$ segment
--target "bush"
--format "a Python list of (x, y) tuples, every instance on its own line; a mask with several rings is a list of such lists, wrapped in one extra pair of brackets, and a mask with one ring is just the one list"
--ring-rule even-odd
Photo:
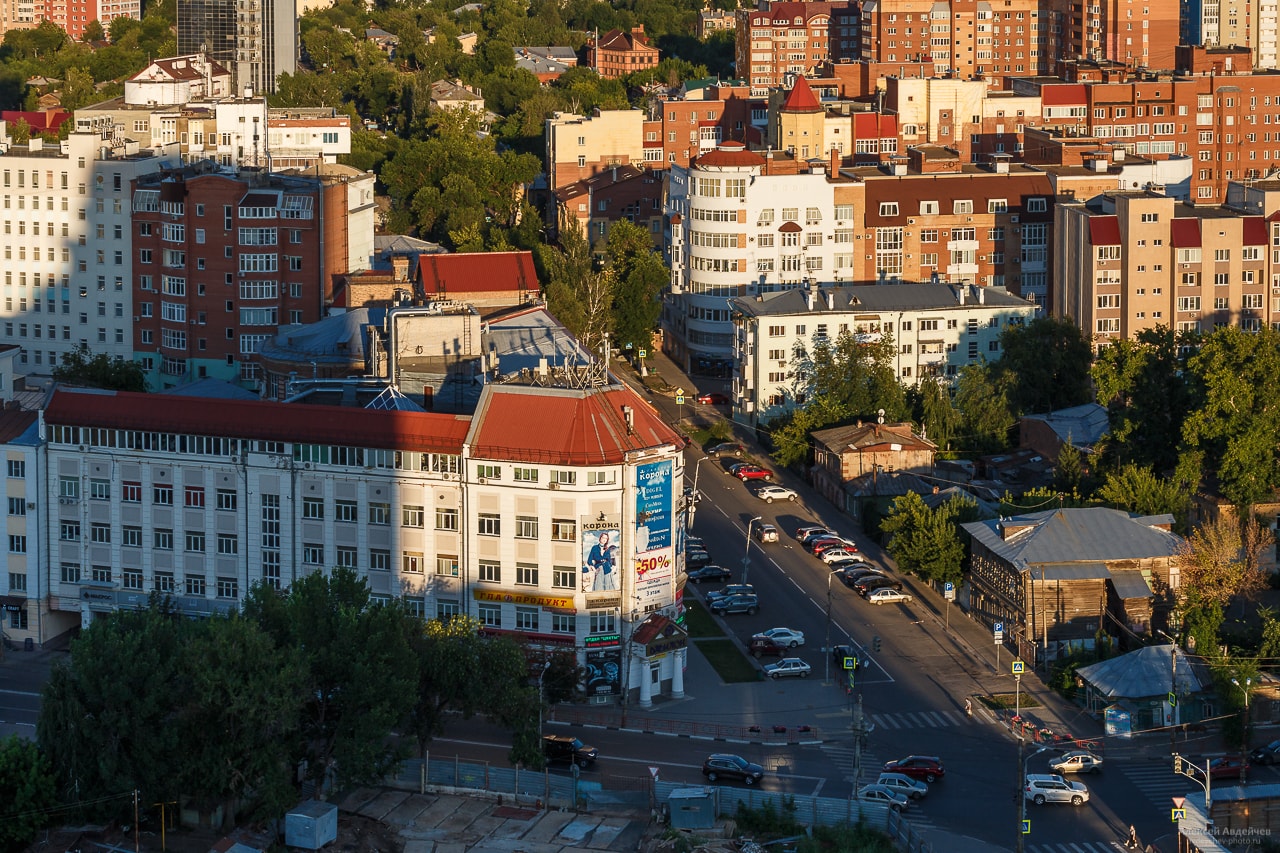
[(738, 803), (735, 819), (740, 829), (753, 836), (764, 839), (795, 835), (803, 833), (803, 827), (795, 817), (796, 809), (794, 796), (787, 795), (781, 799), (781, 808), (775, 807), (773, 799), (764, 800), (758, 807), (748, 807), (742, 802)]

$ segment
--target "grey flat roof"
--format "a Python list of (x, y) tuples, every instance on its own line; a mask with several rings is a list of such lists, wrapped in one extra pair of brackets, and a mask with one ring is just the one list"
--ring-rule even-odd
[[(809, 309), (806, 298), (808, 291), (801, 288), (763, 294), (755, 299), (741, 298), (733, 300), (734, 305), (745, 314), (756, 316), (773, 316), (793, 314), (872, 312), (914, 310), (936, 310), (960, 307), (960, 289), (966, 289), (965, 307), (979, 307), (979, 290), (986, 308), (1027, 308), (1032, 304), (1000, 288), (990, 287), (977, 288), (968, 285), (920, 283), (813, 286), (812, 291), (814, 295), (813, 308)], [(832, 296), (832, 308), (827, 308), (827, 294)]]

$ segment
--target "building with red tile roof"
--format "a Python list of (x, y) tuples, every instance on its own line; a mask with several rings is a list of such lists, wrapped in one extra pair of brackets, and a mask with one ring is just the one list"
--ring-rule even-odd
[(650, 44), (641, 24), (628, 31), (615, 29), (597, 37), (589, 38), (586, 48), (587, 66), (592, 68), (603, 78), (609, 79), (618, 78), (657, 66), (659, 61), (659, 49)]
[(539, 295), (540, 289), (532, 253), (527, 251), (442, 254), (428, 254), (420, 257), (416, 269), (415, 298), (422, 302), (451, 300), (470, 303), (483, 311), (525, 304)]

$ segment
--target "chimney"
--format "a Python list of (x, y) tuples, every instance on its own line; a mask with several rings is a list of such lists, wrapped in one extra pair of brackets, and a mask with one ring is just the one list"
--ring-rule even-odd
[(841, 159), (839, 149), (834, 147), (830, 150), (829, 173), (830, 178), (834, 179), (838, 177)]
[(966, 299), (968, 286), (963, 284), (958, 289), (959, 305), (963, 307), (966, 303)]
[(805, 295), (807, 310), (811, 313), (814, 309), (814, 295), (812, 290), (806, 288)]
[(624, 405), (622, 407), (622, 411), (628, 435), (634, 434), (635, 429), (634, 412), (633, 407)]
[(409, 260), (407, 256), (395, 256), (391, 259), (392, 263), (393, 276), (395, 281), (406, 281), (408, 276)]
[(977, 295), (979, 304), (981, 305), (985, 304), (985, 288), (977, 285), (973, 285)]
[(826, 298), (827, 310), (834, 310), (834, 292), (829, 290), (825, 294)]

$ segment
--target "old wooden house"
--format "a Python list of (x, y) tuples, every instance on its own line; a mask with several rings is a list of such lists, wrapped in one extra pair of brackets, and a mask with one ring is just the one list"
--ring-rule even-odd
[(1145, 634), (1162, 625), (1170, 591), (1177, 588), (1179, 579), (1173, 559), (1182, 538), (1171, 532), (1172, 516), (1143, 517), (1108, 508), (1093, 507), (1051, 510), (1014, 517), (972, 522), (962, 526), (972, 537), (970, 585), (972, 614), (987, 625), (1004, 624), (1005, 640), (1028, 662), (1046, 654), (1052, 659), (1062, 646), (1090, 646), (1099, 628), (1113, 634)]
[(932, 474), (937, 445), (914, 433), (911, 423), (859, 423), (813, 432), (815, 458), (811, 474), (814, 485), (826, 498), (841, 507), (846, 507), (845, 490), (846, 484), (864, 477), (871, 477), (871, 491), (875, 492), (875, 478), (884, 473)]

